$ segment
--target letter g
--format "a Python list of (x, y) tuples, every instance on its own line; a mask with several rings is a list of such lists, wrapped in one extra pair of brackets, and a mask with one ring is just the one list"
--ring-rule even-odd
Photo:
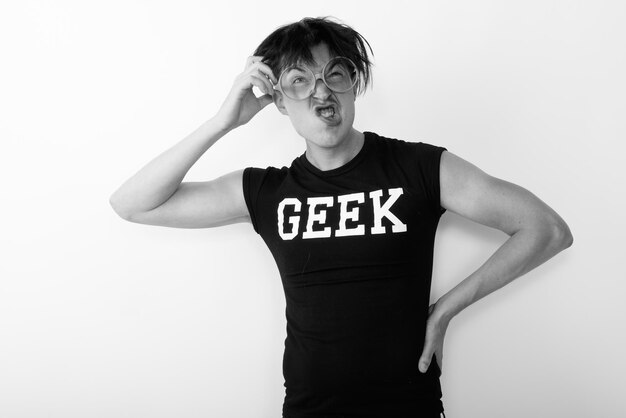
[(294, 205), (294, 213), (299, 213), (301, 209), (301, 202), (296, 198), (284, 198), (280, 203), (278, 207), (277, 213), (278, 217), (278, 232), (280, 236), (283, 240), (290, 240), (294, 238), (298, 234), (299, 230), (299, 226), (300, 216), (289, 216), (288, 221), (292, 227), (292, 231), (288, 233), (284, 231), (284, 210), (287, 205)]

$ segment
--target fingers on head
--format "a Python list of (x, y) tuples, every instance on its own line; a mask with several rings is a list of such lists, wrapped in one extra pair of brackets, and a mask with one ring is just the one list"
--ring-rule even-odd
[(246, 70), (252, 73), (257, 72), (269, 78), (275, 85), (278, 81), (276, 77), (270, 67), (262, 61), (263, 57), (259, 56), (252, 56), (248, 58), (246, 65)]
[(250, 80), (252, 84), (253, 85), (260, 89), (263, 93), (271, 95), (273, 95), (274, 90), (272, 85), (269, 81), (265, 76), (255, 74), (251, 74), (251, 78)]
[(258, 63), (259, 69), (262, 72), (275, 84), (279, 83), (277, 78), (270, 67), (266, 64), (261, 62)]
[(245, 68), (247, 69), (248, 68), (255, 63), (261, 61), (263, 57), (261, 56), (249, 56), (246, 61), (246, 63)]

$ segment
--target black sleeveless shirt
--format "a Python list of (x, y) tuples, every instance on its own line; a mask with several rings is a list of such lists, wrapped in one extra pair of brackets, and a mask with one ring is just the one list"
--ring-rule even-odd
[(244, 194), (254, 229), (266, 243), (278, 266), (286, 299), (287, 334), (283, 362), (286, 394), (283, 406), (283, 416), (292, 418), (356, 416), (363, 417), (419, 417), (423, 414), (442, 411), (440, 378), (441, 372), (434, 358), (426, 374), (418, 371), (418, 361), (423, 348), (431, 282), (434, 238), (440, 217), (446, 210), (440, 206), (439, 175), (440, 157), (445, 148), (423, 143), (408, 142), (365, 132), (363, 148), (346, 164), (333, 170), (321, 171), (311, 164), (304, 154), (294, 160), (290, 167), (245, 168), (243, 179)]

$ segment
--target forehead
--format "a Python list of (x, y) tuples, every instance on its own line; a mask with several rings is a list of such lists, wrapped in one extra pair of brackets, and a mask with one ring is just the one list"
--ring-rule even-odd
[(331, 59), (335, 56), (330, 52), (330, 51), (326, 44), (319, 44), (311, 48), (311, 53), (316, 64), (321, 67)]
[(287, 57), (283, 57), (283, 69), (289, 67), (296, 65), (299, 66), (305, 66), (313, 70), (321, 70), (324, 65), (337, 54), (333, 54), (325, 43), (321, 43), (310, 48), (310, 58), (302, 54), (299, 56)]

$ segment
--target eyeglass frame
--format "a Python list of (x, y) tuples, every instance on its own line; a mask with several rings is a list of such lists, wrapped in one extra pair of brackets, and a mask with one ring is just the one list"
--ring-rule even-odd
[[(313, 74), (314, 81), (310, 90), (307, 96), (301, 99), (295, 99), (286, 94), (283, 90), (281, 84), (282, 77), (286, 72), (294, 67), (294, 65), (292, 65), (283, 69), (276, 84), (274, 85), (274, 89), (279, 91), (291, 100), (300, 101), (310, 98), (315, 92), (318, 80), (321, 79), (325, 86), (331, 91), (337, 93), (344, 93), (355, 87), (358, 83), (360, 79), (358, 70), (353, 61), (346, 57), (342, 56), (335, 56), (328, 61), (322, 68), (320, 72), (316, 74), (308, 67), (304, 66), (306, 70)], [(356, 73), (356, 76), (351, 87), (343, 91), (336, 91), (329, 86), (324, 77), (324, 73), (329, 63), (338, 58), (346, 59), (353, 66)]]

